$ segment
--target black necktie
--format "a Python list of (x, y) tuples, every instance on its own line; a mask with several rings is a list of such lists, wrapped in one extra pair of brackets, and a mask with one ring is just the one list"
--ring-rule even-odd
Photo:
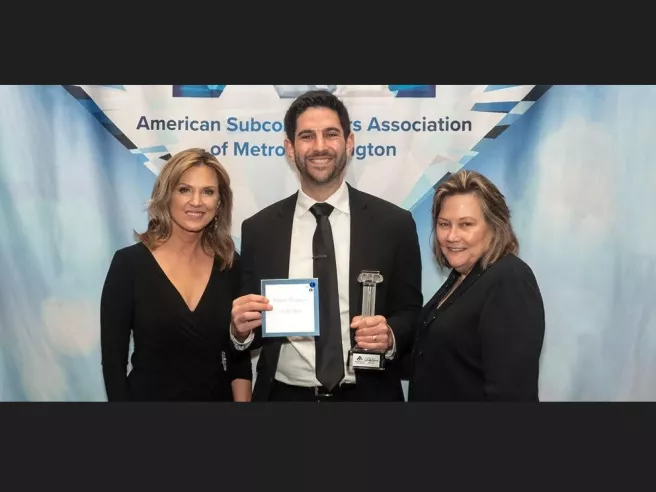
[(322, 385), (331, 390), (339, 384), (344, 376), (344, 369), (337, 274), (333, 237), (329, 217), (334, 207), (326, 203), (317, 203), (310, 208), (317, 221), (317, 226), (313, 238), (313, 269), (314, 275), (319, 281), (320, 336), (316, 337), (316, 372), (317, 378)]

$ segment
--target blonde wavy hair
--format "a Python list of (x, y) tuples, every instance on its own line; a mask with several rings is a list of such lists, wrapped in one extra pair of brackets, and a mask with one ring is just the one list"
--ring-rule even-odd
[(485, 220), (492, 232), (492, 238), (489, 246), (481, 257), (481, 265), (483, 269), (507, 254), (519, 254), (519, 243), (511, 224), (511, 213), (503, 195), (495, 185), (487, 178), (478, 172), (467, 170), (460, 170), (451, 176), (437, 187), (433, 200), (432, 213), (432, 247), (435, 259), (440, 266), (444, 268), (450, 267), (446, 258), (442, 252), (436, 239), (435, 232), (442, 205), (445, 199), (451, 196), (465, 194), (473, 194), (478, 197), (482, 212)]
[(194, 166), (207, 165), (217, 173), (219, 201), (216, 216), (203, 230), (201, 238), (201, 244), (206, 253), (218, 256), (221, 270), (231, 267), (234, 259), (235, 245), (231, 235), (233, 199), (229, 175), (221, 163), (211, 153), (199, 148), (191, 148), (177, 153), (168, 160), (161, 170), (154, 184), (148, 207), (148, 223), (147, 230), (142, 233), (135, 232), (135, 238), (151, 249), (155, 249), (170, 237), (172, 230), (172, 219), (170, 211), (171, 196), (183, 173)]

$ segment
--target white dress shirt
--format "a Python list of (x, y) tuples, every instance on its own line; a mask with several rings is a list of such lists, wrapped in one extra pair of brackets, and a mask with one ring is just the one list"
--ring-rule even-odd
[[(336, 260), (340, 315), (345, 376), (342, 383), (355, 383), (355, 376), (349, 362), (351, 327), (349, 296), (350, 236), (350, 210), (348, 189), (345, 180), (340, 187), (326, 202), (334, 207), (329, 219), (332, 229)], [(309, 209), (317, 202), (299, 189), (293, 221), (288, 278), (307, 278), (313, 276), (312, 242), (317, 225), (316, 219)], [(286, 384), (308, 387), (321, 386), (316, 376), (315, 365), (315, 342), (313, 337), (296, 337), (289, 337), (289, 343), (282, 343), (275, 379)], [(244, 342), (239, 342), (231, 333), (231, 338), (237, 349), (244, 350), (249, 346), (254, 337), (252, 332)], [(386, 358), (393, 358), (396, 343), (386, 354)]]

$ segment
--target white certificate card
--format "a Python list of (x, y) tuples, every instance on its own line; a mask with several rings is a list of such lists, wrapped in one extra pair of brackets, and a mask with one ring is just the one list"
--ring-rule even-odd
[(315, 336), (319, 336), (319, 305), (318, 294), (319, 284), (317, 278), (307, 278), (303, 279), (271, 279), (261, 280), (262, 295), (267, 298), (272, 307), (272, 311), (263, 311), (262, 328), (262, 337)]

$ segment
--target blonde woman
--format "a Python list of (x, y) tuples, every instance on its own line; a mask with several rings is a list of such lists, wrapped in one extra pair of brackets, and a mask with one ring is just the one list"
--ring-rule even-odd
[[(136, 235), (137, 243), (119, 250), (114, 255), (102, 290), (101, 307), (101, 344), (103, 374), (108, 401), (249, 401), (251, 397), (251, 364), (248, 355), (235, 352), (230, 343), (229, 330), (232, 302), (238, 294), (240, 274), (239, 260), (231, 236), (232, 193), (228, 173), (213, 155), (201, 149), (189, 149), (180, 152), (168, 160), (155, 181), (149, 206), (148, 230)], [(131, 358), (132, 371), (127, 372), (130, 335), (134, 338), (134, 351)]]
[(502, 194), (493, 183), (480, 173), (464, 170), (458, 172), (437, 187), (433, 203), (432, 222), (434, 229), (434, 256), (439, 266), (451, 269), (449, 277), (423, 309), (417, 324), (408, 397), (408, 401), (538, 401), (539, 364), (545, 329), (545, 316), (543, 302), (536, 279), (530, 267), (518, 257), (519, 245), (511, 224), (509, 209)]

